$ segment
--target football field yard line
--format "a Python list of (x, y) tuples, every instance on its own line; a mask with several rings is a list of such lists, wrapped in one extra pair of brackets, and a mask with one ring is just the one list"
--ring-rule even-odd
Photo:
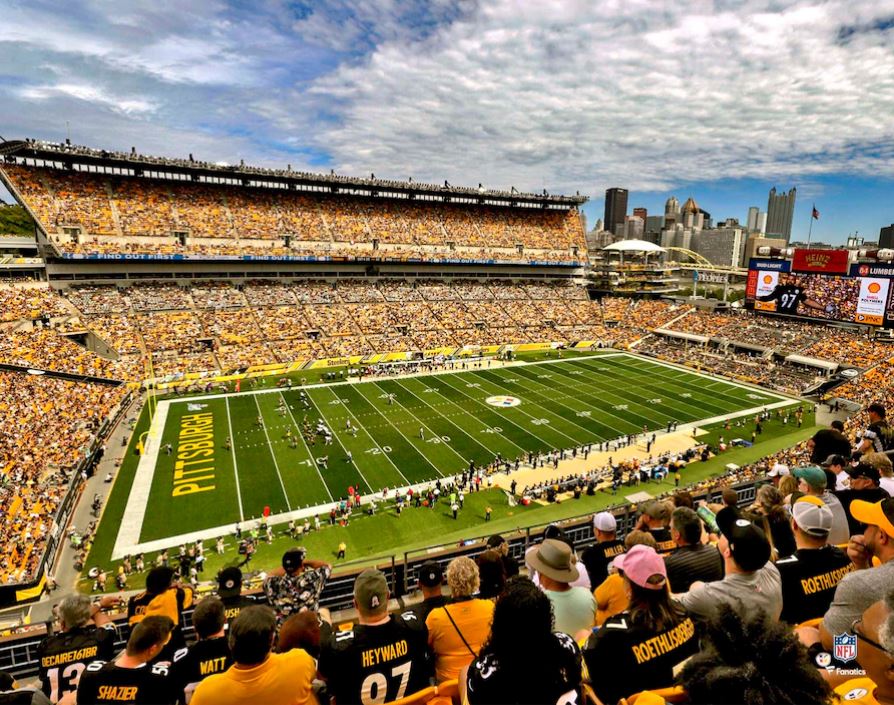
[[(432, 438), (440, 438), (442, 434), (438, 434), (433, 431), (430, 426), (412, 411), (403, 404), (395, 394), (394, 399), (399, 406), (423, 427), (427, 429), (431, 435), (428, 439), (419, 439), (430, 443)], [(464, 457), (454, 448), (448, 443), (440, 443), (448, 449), (462, 461), (464, 469), (468, 464), (470, 459)], [(388, 393), (377, 381), (375, 386), (387, 394)], [(405, 388), (398, 384), (403, 389), (408, 392)], [(451, 475), (456, 473), (447, 473)]]
[[(385, 457), (392, 466), (408, 485), (412, 484), (401, 471), (400, 469), (393, 461), (378, 442), (353, 413), (346, 403), (341, 402), (341, 398), (337, 395), (335, 391), (331, 389), (326, 390), (332, 394), (334, 398), (339, 399), (341, 405), (345, 410), (349, 416), (353, 418), (357, 428), (365, 434), (379, 450), (381, 456)], [(367, 482), (372, 492), (377, 491)]]
[(379, 410), (372, 402), (368, 396), (358, 389), (358, 394), (363, 397), (374, 411), (392, 427), (398, 434), (402, 436), (407, 443), (418, 452), (435, 471), (441, 478), (455, 473), (445, 473), (428, 458), (426, 454), (422, 453), (402, 431), (392, 422), (390, 418)]
[[(552, 404), (562, 407), (574, 415), (573, 419), (547, 406), (542, 402), (536, 402), (541, 406), (564, 420), (568, 423), (577, 426), (589, 434), (595, 434), (598, 438), (602, 438), (603, 434), (597, 427), (596, 431), (590, 426), (574, 420), (576, 418), (583, 418), (598, 426), (609, 426), (586, 416), (577, 416), (582, 412), (589, 412), (591, 409), (577, 409), (562, 402), (559, 398), (567, 398), (569, 395), (555, 395), (551, 396), (537, 391), (530, 386), (535, 384), (551, 392), (556, 390), (525, 375), (521, 368), (517, 370), (529, 384), (525, 392), (532, 395), (536, 395)], [(477, 375), (492, 383), (504, 385), (508, 383), (493, 371), (476, 371)], [(501, 381), (496, 383), (488, 375), (492, 375)], [(548, 379), (552, 379), (552, 373), (549, 373)]]
[(280, 390), (279, 394), (286, 408), (298, 435), (309, 457), (310, 461), (313, 465), (330, 500), (333, 501), (333, 497), (327, 483), (320, 472), (319, 467), (304, 438), (302, 430), (295, 419), (290, 406)]
[(231, 454), (232, 456), (236, 490), (239, 511), (240, 521), (244, 521), (244, 512), (242, 502), (238, 466), (236, 459), (235, 446), (235, 442), (233, 438), (233, 433), (231, 416), (229, 404), (229, 399), (225, 398), (229, 435), (228, 435)]
[[(625, 426), (630, 427), (630, 431), (619, 429), (606, 422), (598, 421), (615, 433), (615, 437), (625, 436), (632, 430), (641, 431), (641, 427), (629, 418), (613, 413), (613, 406), (604, 406), (608, 398), (624, 399), (601, 388), (593, 391), (586, 391), (577, 387), (570, 386), (562, 381), (556, 381), (555, 386), (564, 390), (577, 391), (576, 396), (569, 393), (559, 395), (564, 398), (578, 398), (586, 404), (590, 404), (599, 414), (615, 419)], [(566, 371), (566, 366), (557, 365), (553, 368), (562, 380), (576, 381), (579, 385), (583, 380), (592, 386), (599, 379), (594, 376), (590, 377), (581, 370), (579, 375), (570, 376)], [(546, 389), (551, 389), (548, 385), (531, 378), (529, 372), (523, 369), (518, 369), (519, 374), (524, 378)]]
[[(574, 363), (575, 367), (592, 370), (599, 378), (623, 376), (633, 386), (648, 394), (655, 394), (655, 398), (667, 399), (674, 408), (677, 414), (685, 412), (687, 407), (691, 410), (687, 414), (697, 418), (707, 411), (724, 412), (728, 406), (710, 403), (705, 400), (713, 397), (704, 393), (704, 389), (700, 386), (696, 387), (676, 377), (669, 379), (656, 376), (654, 371), (646, 370), (639, 367), (632, 367), (621, 364), (615, 360), (615, 372), (605, 372), (591, 366)], [(691, 399), (700, 403), (695, 404), (681, 396), (682, 390), (691, 390)], [(746, 402), (742, 399), (735, 398), (736, 407)], [(645, 401), (645, 396), (641, 397)]]
[[(621, 420), (632, 427), (630, 433), (642, 433), (642, 428), (638, 420), (649, 420), (661, 427), (665, 425), (669, 416), (660, 408), (666, 405), (659, 405), (651, 406), (646, 403), (646, 397), (639, 393), (633, 380), (615, 379), (615, 385), (625, 381), (630, 385), (627, 391), (617, 393), (608, 391), (604, 377), (598, 373), (581, 371), (587, 376), (588, 382), (598, 388), (596, 393), (585, 393), (581, 395), (593, 399), (597, 399), (601, 402), (610, 399), (620, 402), (611, 406), (612, 411), (605, 409), (600, 402), (595, 405), (599, 410)], [(578, 376), (572, 374), (574, 370), (569, 370), (565, 367), (557, 367), (558, 375), (572, 383)], [(613, 413), (620, 406), (627, 406), (629, 411), (636, 417), (636, 421), (630, 418)], [(576, 388), (564, 382), (556, 382), (557, 386), (565, 390), (572, 391)], [(627, 436), (628, 432), (618, 433), (618, 436)], [(639, 407), (631, 410), (630, 406)], [(677, 412), (675, 407), (671, 412)]]
[[(791, 397), (773, 392), (757, 386), (740, 383), (730, 380), (718, 379), (713, 375), (688, 369), (682, 369), (659, 360), (639, 358), (631, 355), (625, 355), (621, 358), (626, 357), (629, 364), (625, 365), (623, 359), (616, 361), (621, 368), (644, 370), (642, 364), (664, 368), (676, 372), (672, 379), (681, 380), (677, 383), (684, 386), (689, 390), (695, 390), (703, 393), (704, 389), (715, 384), (723, 385), (725, 391), (713, 394), (738, 403), (747, 403), (740, 393), (754, 393), (759, 391), (762, 395), (774, 399), (793, 399)], [(709, 381), (710, 384), (701, 385), (697, 382), (703, 380)]]
[[(692, 389), (693, 399), (697, 393), (701, 406), (676, 398), (669, 384), (662, 385), (659, 379), (656, 384), (643, 382), (634, 377), (629, 381), (643, 389), (655, 394), (657, 398), (671, 398), (674, 402), (674, 406), (682, 412), (686, 406), (694, 411), (693, 418), (699, 418), (706, 410), (710, 413), (723, 413), (727, 407), (714, 405), (703, 400), (704, 395), (703, 388), (694, 389), (684, 383), (674, 380), (670, 383)], [(611, 372), (605, 373), (585, 364), (578, 365), (575, 361), (575, 366), (594, 371), (601, 377), (611, 376)], [(738, 399), (734, 402), (738, 405), (745, 403), (744, 400)], [(627, 368), (621, 367), (619, 371), (623, 372)]]
[[(487, 447), (479, 441), (468, 431), (465, 428), (450, 420), (450, 418), (439, 411), (433, 406), (429, 404), (421, 397), (416, 394), (399, 380), (394, 380), (400, 387), (412, 395), (433, 411), (446, 422), (463, 434), (488, 453), (493, 454), (492, 449)], [(467, 417), (471, 415), (466, 413)]]
[[(571, 441), (574, 447), (581, 445), (582, 441), (564, 432), (546, 417), (551, 416), (556, 420), (561, 420), (560, 426), (565, 423), (565, 419), (556, 413), (533, 401), (532, 405), (538, 409), (541, 416), (535, 417), (523, 408), (524, 404), (513, 408), (533, 420), (538, 420), (546, 419), (548, 427), (550, 431), (560, 435)], [(491, 388), (491, 394), (500, 395), (511, 395), (506, 388), (496, 384), (477, 374), (477, 372), (471, 372), (483, 381), (481, 382)], [(556, 444), (554, 443), (549, 445), (555, 449)]]
[(255, 402), (267, 442), (274, 465), (284, 496), (288, 510), (291, 511), (292, 509), (291, 503), (282, 477), (271, 440), (267, 431), (267, 424), (263, 417), (263, 413), (260, 407), (257, 396), (255, 396)]
[(438, 387), (432, 387), (425, 384), (419, 378), (415, 378), (402, 381), (404, 387), (408, 381), (417, 384), (422, 384), (426, 388), (420, 392), (431, 391), (439, 397), (445, 400), (446, 404), (450, 404), (464, 414), (471, 421), (481, 427), (481, 432), (488, 432), (497, 435), (498, 439), (513, 446), (519, 451), (526, 453), (526, 449), (519, 445), (503, 434), (494, 432), (493, 427), (488, 425), (474, 414), (469, 412), (441, 393)]
[[(525, 434), (537, 439), (547, 448), (554, 448), (555, 444), (547, 441), (532, 430), (526, 429), (507, 415), (504, 421), (510, 423)], [(497, 407), (490, 407), (483, 401), (476, 399), (457, 387), (450, 383), (445, 375), (443, 379), (447, 386), (467, 398), (474, 403), (488, 410), (492, 411)]]
[[(561, 389), (577, 391), (577, 395), (565, 394), (556, 395), (555, 400), (567, 408), (572, 409), (576, 415), (582, 411), (592, 411), (592, 408), (584, 409), (576, 409), (559, 401), (559, 398), (580, 400), (585, 406), (590, 405), (600, 413), (614, 418), (629, 426), (638, 426), (631, 421), (612, 413), (596, 401), (604, 401), (596, 394), (573, 387), (557, 381), (555, 386)], [(528, 382), (536, 385), (550, 392), (556, 391), (552, 386), (540, 382), (538, 378), (530, 377), (531, 373), (523, 368), (519, 368), (515, 371)], [(592, 419), (594, 423), (607, 428), (615, 433), (615, 437), (625, 436), (627, 433), (609, 424), (598, 419)], [(562, 379), (569, 378), (562, 371), (566, 368), (558, 365), (552, 369), (562, 375)], [(581, 375), (579, 379), (592, 383), (593, 379)], [(605, 390), (598, 390), (604, 395), (609, 395)], [(637, 427), (636, 431), (641, 431), (641, 428)], [(550, 378), (554, 379), (551, 373)], [(599, 436), (603, 435), (600, 431)]]

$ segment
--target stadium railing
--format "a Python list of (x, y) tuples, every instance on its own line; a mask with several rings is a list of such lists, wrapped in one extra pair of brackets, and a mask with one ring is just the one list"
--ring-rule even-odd
[[(332, 576), (326, 585), (320, 599), (320, 605), (334, 611), (351, 609), (353, 605), (353, 585), (357, 575), (365, 568), (374, 565), (384, 572), (391, 588), (392, 597), (400, 598), (415, 591), (418, 585), (418, 572), (423, 563), (434, 560), (444, 567), (456, 557), (477, 555), (485, 547), (487, 539), (496, 531), (463, 541), (458, 547), (433, 547), (406, 552), (401, 556), (393, 555), (353, 562), (345, 571), (341, 565), (338, 574)], [(592, 514), (588, 513), (560, 521), (534, 525), (509, 532), (499, 532), (506, 538), (512, 556), (520, 561), (524, 558), (525, 551), (537, 541), (551, 524), (558, 525), (579, 549), (594, 543)], [(37, 647), (44, 633), (15, 635), (0, 640), (0, 670), (6, 671), (18, 678), (34, 677), (37, 673)], [(616, 517), (618, 524), (618, 534), (622, 536), (633, 530), (638, 518), (637, 505), (625, 504), (608, 508)], [(760, 478), (749, 482), (732, 485), (738, 496), (739, 507), (753, 504)], [(184, 612), (183, 632), (189, 638), (194, 634), (191, 609)], [(115, 621), (119, 628), (118, 646), (123, 648), (126, 638), (126, 619), (122, 617)], [(695, 500), (710, 499), (709, 492), (702, 491), (693, 495)]]

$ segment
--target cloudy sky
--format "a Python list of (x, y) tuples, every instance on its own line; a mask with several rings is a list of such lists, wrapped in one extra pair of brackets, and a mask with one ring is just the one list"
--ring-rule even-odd
[(344, 0), (224, 2), (213, 0), (93, 1), (5, 0), (0, 6), (0, 133), (6, 140), (28, 136), (114, 148), (232, 162), (239, 161), (388, 177), (587, 194), (589, 224), (602, 214), (604, 190), (611, 185), (629, 187), (633, 205), (660, 211), (668, 195), (692, 196), (716, 218), (744, 217), (750, 204), (765, 208), (768, 188), (799, 188), (793, 236), (805, 234), (813, 201), (822, 214), (813, 237), (838, 242), (855, 230), (872, 240), (894, 215), (894, 0), (549, 0)]

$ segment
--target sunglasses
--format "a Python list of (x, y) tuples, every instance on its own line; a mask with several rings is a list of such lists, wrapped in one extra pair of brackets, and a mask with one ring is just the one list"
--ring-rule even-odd
[(859, 618), (853, 621), (849, 631), (855, 635), (859, 640), (863, 641), (871, 646), (888, 655), (889, 657), (894, 658), (894, 654), (876, 641), (874, 641), (866, 636), (856, 627), (862, 624), (862, 618)]

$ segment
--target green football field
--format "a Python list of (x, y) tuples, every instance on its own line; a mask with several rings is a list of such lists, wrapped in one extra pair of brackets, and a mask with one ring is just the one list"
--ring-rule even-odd
[[(260, 516), (267, 506), (276, 519), (324, 512), (352, 486), (363, 494), (423, 483), (459, 473), (473, 461), (479, 466), (491, 462), (497, 453), (510, 460), (532, 451), (546, 451), (611, 440), (633, 433), (665, 430), (668, 421), (709, 423), (748, 410), (792, 403), (790, 398), (626, 354), (614, 353), (492, 368), (485, 363), (473, 370), (307, 387), (299, 389), (277, 389), (160, 401), (130, 491), (113, 552), (116, 557), (181, 542), (190, 536), (207, 538), (230, 530), (234, 523)], [(315, 430), (321, 422), (329, 432), (331, 443)]]

